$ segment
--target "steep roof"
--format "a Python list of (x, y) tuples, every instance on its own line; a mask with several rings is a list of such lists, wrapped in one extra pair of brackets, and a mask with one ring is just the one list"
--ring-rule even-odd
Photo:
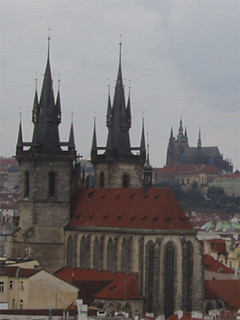
[[(92, 294), (93, 297), (100, 299), (113, 299), (122, 300), (126, 299), (131, 300), (138, 300), (143, 298), (139, 295), (138, 287), (138, 283), (137, 274), (133, 273), (129, 274), (123, 272), (101, 271), (93, 269), (88, 270), (79, 268), (64, 267), (56, 272), (55, 276), (84, 290), (85, 291), (80, 290), (80, 294), (83, 299), (82, 294), (85, 294), (85, 299), (90, 297), (86, 297), (86, 294)], [(93, 290), (87, 292), (83, 285), (84, 283)]]
[(224, 301), (227, 305), (229, 310), (238, 310), (240, 307), (240, 280), (205, 280), (205, 299), (223, 299)]
[(226, 266), (222, 263), (214, 259), (211, 255), (205, 254), (204, 257), (204, 261), (205, 271), (209, 271), (222, 273), (233, 274), (234, 272), (233, 270)]
[(150, 230), (178, 231), (187, 230), (195, 233), (190, 223), (183, 210), (170, 189), (166, 188), (151, 188), (148, 192), (144, 194), (142, 189), (138, 188), (131, 189), (125, 188), (117, 189), (119, 188), (109, 189), (82, 189), (77, 192), (73, 201), (72, 218), (65, 229), (83, 228), (118, 228)]

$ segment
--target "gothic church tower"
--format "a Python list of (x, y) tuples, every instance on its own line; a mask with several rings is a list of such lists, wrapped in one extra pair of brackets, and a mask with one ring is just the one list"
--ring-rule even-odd
[(142, 186), (142, 170), (143, 166), (146, 161), (146, 153), (144, 132), (144, 128), (142, 128), (142, 134), (140, 143), (140, 147), (131, 147), (130, 140), (129, 131), (131, 127), (131, 113), (130, 94), (126, 105), (121, 63), (121, 48), (122, 44), (120, 41), (119, 64), (113, 104), (111, 102), (110, 93), (108, 96), (108, 102), (106, 120), (106, 125), (108, 129), (108, 134), (106, 147), (97, 147), (96, 126), (94, 122), (94, 128), (91, 153), (91, 161), (95, 168), (96, 188), (137, 188)]
[(53, 87), (53, 83), (49, 56), (50, 42), (50, 37), (48, 40), (48, 51), (47, 60), (40, 98), (39, 100), (36, 89), (33, 106), (32, 115), (32, 121), (34, 125), (32, 140), (31, 142), (23, 142), (22, 131), (22, 127), (20, 122), (16, 153), (16, 159), (18, 160), (20, 168), (20, 191), (19, 212), (20, 218), (19, 229), (16, 234), (16, 240), (14, 246), (14, 255), (22, 257), (31, 257), (38, 260), (43, 267), (50, 271), (56, 270), (64, 265), (64, 226), (69, 222), (70, 214), (70, 203), (71, 197), (74, 187), (74, 178), (75, 168), (79, 165), (75, 163), (76, 157), (73, 128), (71, 124), (69, 139), (68, 142), (61, 142), (59, 136), (59, 125), (61, 122), (61, 109), (60, 94), (59, 89), (55, 102)]

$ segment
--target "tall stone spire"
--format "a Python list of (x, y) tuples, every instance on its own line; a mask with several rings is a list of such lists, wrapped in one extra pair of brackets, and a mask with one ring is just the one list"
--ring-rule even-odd
[(94, 125), (91, 154), (91, 162), (93, 163), (96, 175), (96, 187), (106, 188), (107, 187), (119, 188), (124, 187), (138, 187), (142, 186), (142, 168), (146, 161), (146, 153), (144, 131), (144, 125), (142, 129), (142, 134), (139, 147), (132, 147), (130, 143), (130, 136), (129, 131), (131, 127), (131, 112), (130, 87), (126, 106), (126, 104), (122, 71), (122, 43), (120, 40), (119, 47), (119, 59), (117, 75), (117, 79), (112, 102), (111, 102), (109, 86), (108, 89), (108, 93), (106, 119), (106, 124), (108, 131), (106, 146), (104, 147), (97, 146), (96, 129)]
[(121, 58), (122, 42), (120, 42), (119, 47), (119, 64), (116, 84), (112, 107), (111, 108), (110, 94), (108, 98), (107, 117), (108, 136), (106, 148), (106, 153), (110, 152), (112, 155), (112, 150), (109, 149), (114, 148), (114, 152), (115, 156), (119, 157), (123, 157), (131, 154), (131, 148), (130, 143), (129, 130), (131, 126), (131, 118), (130, 101), (129, 97), (127, 109), (126, 106), (124, 88), (121, 63)]

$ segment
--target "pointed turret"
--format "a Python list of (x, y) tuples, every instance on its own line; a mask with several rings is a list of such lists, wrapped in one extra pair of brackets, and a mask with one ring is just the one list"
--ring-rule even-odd
[(69, 138), (68, 150), (75, 150), (75, 142), (74, 133), (73, 124), (73, 120), (71, 123)]
[(197, 145), (199, 149), (200, 147), (201, 149), (201, 130), (199, 129), (198, 143)]
[(184, 139), (183, 129), (182, 122), (182, 118), (180, 118), (179, 131), (178, 132), (177, 139), (180, 140)]
[(126, 112), (127, 118), (127, 126), (129, 130), (131, 127), (131, 109), (130, 94), (130, 87), (129, 89), (129, 94), (128, 99)]
[(144, 121), (144, 117), (142, 120), (142, 132), (141, 136), (140, 149), (140, 155), (142, 158), (146, 159), (146, 152), (145, 137)]
[[(57, 122), (58, 126), (61, 122), (61, 108), (60, 93), (60, 86), (58, 89), (58, 92), (56, 102), (56, 110)], [(60, 79), (59, 81), (59, 85), (60, 85)]]
[(106, 121), (106, 125), (109, 129), (112, 125), (112, 111), (111, 102), (110, 93), (110, 89), (108, 89), (108, 101), (107, 110)]
[(149, 156), (149, 142), (147, 142), (147, 157), (145, 165), (143, 167), (143, 190), (145, 194), (152, 186), (152, 181), (153, 169), (150, 163)]
[(94, 116), (94, 125), (93, 134), (92, 141), (91, 156), (92, 158), (96, 156), (97, 154), (97, 143), (96, 128), (96, 120)]
[(23, 138), (22, 131), (21, 116), (20, 118), (19, 129), (18, 133), (17, 144), (17, 151), (19, 151), (23, 149)]
[(185, 131), (184, 136), (186, 140), (188, 140), (187, 129), (187, 127), (185, 127)]

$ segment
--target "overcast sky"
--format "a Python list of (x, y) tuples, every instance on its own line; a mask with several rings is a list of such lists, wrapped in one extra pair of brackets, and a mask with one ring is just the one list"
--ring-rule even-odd
[(240, 74), (239, 70), (240, 54), (240, 1), (224, 0), (209, 1), (185, 0), (168, 1), (100, 0), (0, 0), (1, 45), (0, 54), (0, 82), (1, 86), (0, 97), (1, 117), (0, 156), (14, 156), (15, 150), (20, 112), (22, 112), (23, 133), (24, 141), (31, 141), (33, 128), (31, 117), (35, 85), (36, 71), (38, 93), (40, 94), (46, 62), (48, 29), (50, 28), (51, 39), (50, 58), (54, 81), (54, 90), (57, 94), (59, 77), (62, 107), (62, 123), (60, 127), (61, 140), (68, 140), (72, 111), (77, 151), (85, 158), (89, 158), (92, 138), (94, 114), (96, 116), (98, 145), (105, 146), (107, 133), (106, 122), (107, 95), (109, 83), (112, 99), (118, 69), (119, 35), (122, 34), (122, 67), (127, 97), (130, 81), (131, 84), (132, 127), (130, 131), (132, 146), (139, 146), (142, 116), (145, 120), (145, 132), (149, 133), (150, 155), (151, 164), (155, 167), (164, 166), (166, 159), (166, 150), (172, 125), (177, 135), (180, 117), (187, 128), (190, 146), (197, 146), (198, 132), (201, 128), (202, 146), (218, 146), (224, 157), (232, 160), (235, 169), (240, 169)]

